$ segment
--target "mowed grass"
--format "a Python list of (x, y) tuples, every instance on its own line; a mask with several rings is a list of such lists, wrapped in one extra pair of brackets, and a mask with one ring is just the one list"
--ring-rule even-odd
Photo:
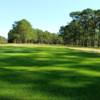
[(34, 45), (29, 46), (25, 46), (19, 45), (13, 46), (9, 45), (11, 46), (0, 46), (0, 100), (99, 100), (100, 96), (100, 54), (98, 53), (92, 53), (75, 50), (69, 49), (65, 47), (61, 46), (46, 46), (38, 45), (34, 46)]

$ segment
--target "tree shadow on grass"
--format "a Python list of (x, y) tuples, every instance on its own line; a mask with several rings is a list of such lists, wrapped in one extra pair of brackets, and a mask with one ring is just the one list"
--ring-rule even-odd
[[(24, 88), (18, 87), (20, 91), (22, 89), (24, 93), (17, 95), (19, 99), (17, 100), (20, 100), (26, 97), (23, 97), (23, 95), (26, 91), (27, 93), (26, 98), (29, 98), (26, 100), (35, 100), (34, 98), (37, 98), (35, 97), (35, 93), (37, 94), (41, 93), (42, 96), (40, 97), (36, 97), (38, 98), (37, 100), (45, 100), (47, 99), (50, 100), (68, 100), (66, 99), (70, 98), (70, 100), (98, 100), (98, 99), (100, 95), (100, 78), (98, 77), (93, 77), (85, 76), (74, 71), (32, 71), (17, 71), (5, 68), (0, 69), (0, 82), (2, 81), (6, 83), (6, 84), (10, 83), (8, 84), (5, 90), (5, 92), (7, 88), (11, 89), (13, 89), (8, 87), (10, 87), (24, 85)], [(8, 98), (7, 96), (8, 100), (12, 100), (9, 96)], [(15, 96), (16, 99), (16, 94), (14, 95), (13, 93), (13, 97)], [(46, 99), (45, 99), (45, 96), (47, 95)], [(16, 89), (15, 87), (15, 90), (17, 93)], [(14, 100), (16, 100), (15, 98)], [(6, 96), (5, 97), (6, 99)]]
[(37, 48), (33, 49), (35, 48), (22, 47), (12, 47), (8, 46), (10, 47), (0, 47), (0, 53), (6, 53), (4, 54), (9, 53), (32, 53), (41, 51), (41, 49)]
[(34, 58), (26, 57), (18, 56), (20, 57), (16, 56), (18, 57), (15, 56), (15, 57), (2, 58), (0, 59), (1, 67), (8, 67), (6, 66), (15, 67), (13, 66), (18, 67), (22, 67), (20, 66), (29, 67), (49, 67), (47, 66), (52, 67), (58, 65), (58, 66), (61, 65), (61, 67), (65, 64), (73, 64), (77, 63), (77, 61), (67, 60), (60, 59), (56, 58), (52, 59), (54, 58), (51, 59), (46, 57), (44, 58), (45, 57), (41, 57), (41, 60), (38, 60)]
[(0, 96), (0, 100), (20, 100), (18, 98), (9, 96)]
[[(0, 66), (3, 67), (8, 67), (6, 66), (15, 67), (13, 66), (18, 67), (22, 67), (20, 66), (29, 67), (53, 67), (58, 66), (63, 67), (80, 68), (92, 70), (100, 71), (100, 66), (99, 68), (100, 62), (94, 62), (94, 63), (90, 60), (95, 60), (95, 61), (100, 59), (100, 54), (94, 53), (83, 52), (74, 50), (72, 51), (69, 49), (65, 49), (62, 51), (58, 50), (54, 51), (56, 49), (52, 49), (49, 51), (44, 50), (46, 49), (40, 48), (41, 49), (33, 48), (35, 49), (31, 48), (32, 49), (28, 48), (27, 47), (28, 55), (25, 55), (24, 56), (25, 52), (23, 52), (25, 48), (18, 48), (16, 48), (20, 50), (21, 49), (21, 52), (19, 53), (20, 52), (17, 51), (13, 53), (17, 53), (20, 55), (15, 55), (11, 56), (12, 53), (8, 54), (10, 55), (3, 54), (3, 58), (1, 55), (0, 60)], [(84, 61), (91, 62), (90, 64), (86, 63), (88, 64), (82, 64), (80, 63)], [(24, 54), (22, 55), (20, 54), (21, 53)], [(47, 54), (47, 55), (45, 54), (46, 52)], [(34, 52), (29, 52), (32, 51)], [(14, 51), (13, 49), (12, 51)]]
[[(86, 75), (81, 73), (78, 73), (77, 71), (75, 71), (81, 68), (81, 69), (85, 69), (91, 71), (91, 70), (99, 72), (100, 70), (100, 66), (99, 68), (100, 63), (98, 62), (87, 64), (82, 64), (80, 63), (87, 59), (91, 60), (92, 59), (99, 59), (100, 57), (100, 55), (95, 53), (89, 53), (72, 50), (74, 51), (69, 50), (71, 49), (65, 49), (60, 51), (60, 49), (55, 51), (55, 49), (50, 49), (48, 52), (48, 49), (33, 49), (27, 48), (27, 50), (21, 48), (21, 52), (19, 47), (19, 52), (16, 49), (13, 53), (21, 53), (20, 54), (16, 56), (17, 55), (10, 56), (10, 54), (8, 55), (5, 54), (7, 53), (11, 53), (11, 52), (8, 51), (14, 51), (10, 49), (10, 50), (4, 52), (4, 57), (0, 57), (0, 82), (3, 82), (8, 85), (4, 87), (6, 87), (5, 90), (5, 92), (8, 88), (12, 90), (13, 89), (9, 87), (12, 87), (17, 86), (17, 91), (16, 90), (14, 91), (19, 92), (19, 94), (17, 96), (19, 99), (17, 100), (21, 100), (23, 97), (24, 96), (28, 97), (28, 99), (26, 100), (35, 100), (35, 94), (37, 94), (41, 93), (42, 96), (36, 98), (39, 98), (36, 100), (68, 100), (98, 100), (98, 99), (100, 95), (100, 77), (98, 76), (91, 76), (87, 74)], [(59, 67), (70, 68), (70, 70), (66, 70), (48, 71), (43, 71), (45, 70), (39, 71), (35, 71), (17, 70), (17, 71), (14, 69), (6, 68), (7, 66), (10, 67), (33, 67), (31, 68), (38, 67)], [(7, 98), (5, 93), (5, 99), (12, 100), (11, 97), (12, 95)], [(44, 55), (46, 54), (41, 55), (42, 52), (50, 53), (50, 55)], [(28, 53), (29, 55), (24, 56), (20, 55), (22, 53)], [(23, 90), (23, 94), (18, 91)], [(16, 94), (13, 94), (14, 97), (16, 98)], [(76, 70), (72, 70), (73, 68), (76, 69)], [(24, 94), (24, 92), (26, 92), (25, 96)], [(24, 88), (22, 87), (20, 86), (24, 86)], [(2, 54), (3, 52), (0, 51)], [(40, 55), (37, 54), (40, 53)], [(1, 84), (0, 84), (1, 86), (3, 85)], [(2, 95), (1, 98), (3, 98)]]

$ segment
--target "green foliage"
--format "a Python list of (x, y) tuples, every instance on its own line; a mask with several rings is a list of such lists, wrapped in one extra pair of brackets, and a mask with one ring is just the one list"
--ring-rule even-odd
[(62, 27), (61, 26), (60, 33), (64, 40), (64, 43), (69, 45), (80, 46), (86, 46), (90, 47), (88, 46), (95, 47), (100, 47), (100, 10), (94, 10), (87, 8), (89, 9), (86, 9), (82, 11), (74, 12), (70, 13), (70, 18), (71, 16), (73, 20), (67, 25)]
[(43, 31), (39, 29), (36, 29), (37, 34), (36, 32), (37, 36), (37, 43), (50, 44), (63, 44), (63, 40), (61, 36), (58, 35), (60, 34), (51, 33), (47, 31)]
[(63, 42), (62, 38), (57, 34), (48, 32), (49, 31), (43, 31), (39, 29), (32, 28), (31, 24), (26, 20), (24, 19), (20, 21), (14, 23), (13, 28), (9, 31), (8, 36), (8, 42), (11, 43), (39, 43), (43, 44), (41, 43), (46, 44), (62, 44)]
[(31, 25), (27, 20), (23, 19), (24, 20), (21, 20), (17, 22), (15, 22), (15, 24), (13, 26), (12, 30), (9, 31), (8, 36), (8, 40), (9, 42), (20, 43), (26, 43), (31, 41), (33, 34), (33, 30)]

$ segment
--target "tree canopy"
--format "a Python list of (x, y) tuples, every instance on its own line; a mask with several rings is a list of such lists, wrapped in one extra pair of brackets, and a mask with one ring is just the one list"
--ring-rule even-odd
[(8, 36), (8, 40), (9, 42), (20, 43), (24, 43), (28, 42), (32, 39), (33, 33), (32, 35), (33, 31), (31, 24), (26, 20), (24, 18), (23, 20), (15, 22), (13, 25), (13, 28), (9, 31)]
[(59, 34), (53, 33), (47, 31), (43, 31), (39, 29), (32, 28), (32, 25), (25, 19), (23, 19), (14, 23), (12, 29), (9, 31), (8, 36), (8, 42), (11, 43), (38, 43), (53, 44), (59, 44), (63, 43), (63, 39), (60, 35), (59, 37)]
[(70, 17), (72, 18), (72, 21), (68, 24), (64, 26), (61, 26), (60, 31), (59, 31), (61, 36), (63, 37), (64, 41), (64, 43), (68, 45), (81, 46), (87, 46), (96, 47), (100, 47), (100, 10), (94, 10), (87, 8), (89, 9), (86, 9), (82, 11), (78, 11), (70, 13)]

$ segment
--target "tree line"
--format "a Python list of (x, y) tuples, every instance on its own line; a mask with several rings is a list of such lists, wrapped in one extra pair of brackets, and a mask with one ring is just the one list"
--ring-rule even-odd
[(23, 19), (14, 23), (12, 26), (12, 28), (8, 33), (8, 39), (6, 40), (5, 38), (1, 37), (0, 40), (1, 43), (6, 43), (8, 40), (8, 43), (32, 43), (49, 44), (63, 44), (73, 46), (93, 47), (100, 47), (100, 10), (93, 10), (88, 8), (81, 11), (77, 11), (73, 12), (70, 13), (70, 16), (72, 19), (67, 25), (63, 26), (61, 26), (58, 35), (57, 33), (53, 33), (46, 31), (44, 31), (40, 29), (33, 28), (30, 22), (29, 22), (25, 19)]
[(100, 10), (94, 10), (87, 8), (89, 9), (86, 9), (82, 11), (78, 11), (70, 13), (70, 17), (72, 18), (72, 21), (66, 25), (65, 26), (61, 26), (60, 30), (59, 33), (60, 31), (60, 36), (62, 36), (64, 40), (64, 44), (75, 46), (93, 47), (100, 47)]
[(16, 22), (12, 25), (12, 29), (8, 32), (8, 43), (35, 43), (50, 44), (62, 44), (63, 42), (63, 38), (57, 34), (46, 31), (43, 31), (39, 29), (32, 28), (32, 27), (31, 23), (26, 20), (27, 19), (23, 19), (21, 20)]

